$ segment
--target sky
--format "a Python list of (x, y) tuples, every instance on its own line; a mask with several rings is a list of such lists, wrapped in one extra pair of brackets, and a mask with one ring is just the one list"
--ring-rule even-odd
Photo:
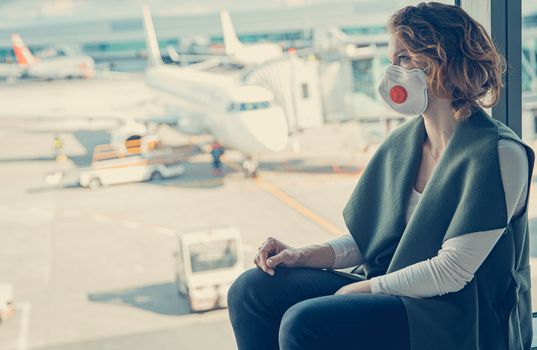
[[(17, 27), (28, 25), (45, 24), (62, 22), (85, 21), (98, 19), (119, 18), (137, 16), (140, 8), (144, 4), (149, 4), (156, 15), (185, 15), (216, 12), (224, 8), (232, 12), (259, 10), (267, 8), (284, 8), (289, 7), (312, 6), (318, 3), (324, 3), (345, 0), (270, 0), (266, 1), (244, 0), (0, 0), (0, 27), (4, 28)], [(537, 0), (522, 0), (524, 14), (537, 12)], [(409, 3), (416, 3), (420, 1), (400, 0), (382, 0), (383, 4), (392, 2), (394, 8), (398, 5), (403, 6)], [(371, 0), (346, 0), (346, 2), (352, 2), (357, 6), (363, 3), (365, 11), (372, 4)], [(450, 2), (445, 0), (441, 2)]]
[[(226, 9), (232, 12), (238, 12), (276, 8), (313, 6), (319, 3), (332, 3), (337, 1), (352, 2), (357, 6), (364, 4), (364, 10), (378, 2), (369, 0), (270, 0), (266, 1), (252, 0), (0, 0), (0, 27), (6, 28), (66, 21), (84, 21), (97, 19), (120, 18), (137, 16), (142, 5), (149, 4), (154, 15), (184, 15), (217, 12), (222, 9)], [(409, 3), (413, 3), (417, 1), (405, 0), (382, 0), (382, 6), (401, 7)]]
[(140, 7), (145, 4), (150, 5), (153, 13), (157, 15), (161, 14), (174, 15), (185, 15), (216, 12), (224, 8), (230, 11), (248, 11), (254, 9), (274, 8), (292, 6), (300, 6), (329, 1), (327, 0), (277, 0), (263, 1), (241, 0), (120, 0), (0, 0), (0, 26), (5, 27), (24, 24), (36, 24), (36, 22), (63, 21), (68, 21), (74, 18), (78, 20), (90, 20), (97, 19), (130, 17), (138, 15)]

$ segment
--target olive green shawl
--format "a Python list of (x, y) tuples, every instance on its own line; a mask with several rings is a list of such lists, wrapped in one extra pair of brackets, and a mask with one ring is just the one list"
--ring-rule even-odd
[(413, 118), (394, 130), (380, 146), (362, 174), (343, 212), (346, 224), (364, 257), (365, 263), (352, 271), (360, 279), (367, 279), (395, 271), (410, 265), (436, 256), (444, 240), (469, 233), (508, 227), (470, 282), (460, 291), (428, 298), (401, 297), (407, 310), (412, 350), (461, 350), (528, 349), (532, 337), (529, 257), (528, 209), (508, 223), (505, 198), (498, 158), (498, 139), (507, 138), (520, 142), (526, 149), (529, 165), (528, 181), (530, 185), (535, 153), (514, 132), (502, 123), (489, 117), (482, 109), (476, 109), (468, 120), (458, 123), (426, 186), (409, 222), (405, 224), (405, 208), (418, 172), (426, 132), (422, 115)]

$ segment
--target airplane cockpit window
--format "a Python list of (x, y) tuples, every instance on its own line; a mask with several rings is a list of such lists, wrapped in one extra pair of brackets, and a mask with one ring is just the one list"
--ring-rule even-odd
[(270, 107), (270, 103), (267, 101), (262, 101), (262, 102), (242, 103), (240, 105), (240, 110), (242, 111), (257, 110), (262, 109), (266, 109)]
[(270, 108), (271, 104), (269, 101), (262, 101), (258, 102), (236, 103), (231, 103), (228, 107), (228, 111), (234, 111), (239, 112), (257, 110), (266, 109)]

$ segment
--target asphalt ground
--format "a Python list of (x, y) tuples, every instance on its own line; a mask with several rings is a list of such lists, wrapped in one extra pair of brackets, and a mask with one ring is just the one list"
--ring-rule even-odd
[[(363, 130), (359, 125), (349, 123), (344, 125), (330, 125), (298, 135), (283, 153), (263, 156), (258, 179), (245, 178), (240, 168), (240, 155), (232, 151), (225, 152), (223, 177), (212, 176), (209, 154), (197, 154), (185, 163), (186, 171), (183, 176), (166, 180), (104, 187), (94, 191), (79, 187), (76, 182), (76, 168), (88, 164), (90, 147), (107, 139), (104, 132), (61, 133), (69, 161), (61, 166), (55, 160), (52, 133), (1, 132), (0, 137), (0, 236), (0, 282), (10, 282), (15, 288), (16, 316), (0, 325), (0, 349), (235, 349), (234, 339), (225, 309), (196, 314), (189, 313), (186, 300), (179, 297), (175, 288), (173, 255), (177, 242), (176, 233), (201, 227), (233, 225), (243, 233), (245, 268), (253, 266), (251, 262), (258, 245), (270, 234), (296, 246), (326, 241), (346, 231), (341, 212), (375, 146), (364, 149)], [(531, 254), (537, 258), (537, 207), (533, 190), (530, 199)], [(72, 170), (59, 186), (51, 186), (45, 182), (45, 175), (60, 169)], [(164, 127), (160, 132), (169, 143), (185, 143), (186, 137)], [(532, 284), (537, 282), (533, 273)]]

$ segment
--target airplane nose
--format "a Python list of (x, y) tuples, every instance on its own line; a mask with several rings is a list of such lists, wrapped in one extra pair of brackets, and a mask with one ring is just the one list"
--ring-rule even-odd
[(288, 140), (288, 127), (286, 118), (283, 110), (279, 107), (271, 107), (273, 108), (242, 113), (240, 117), (242, 124), (248, 132), (257, 142), (260, 150), (266, 150), (274, 152), (282, 151), (286, 147)]

